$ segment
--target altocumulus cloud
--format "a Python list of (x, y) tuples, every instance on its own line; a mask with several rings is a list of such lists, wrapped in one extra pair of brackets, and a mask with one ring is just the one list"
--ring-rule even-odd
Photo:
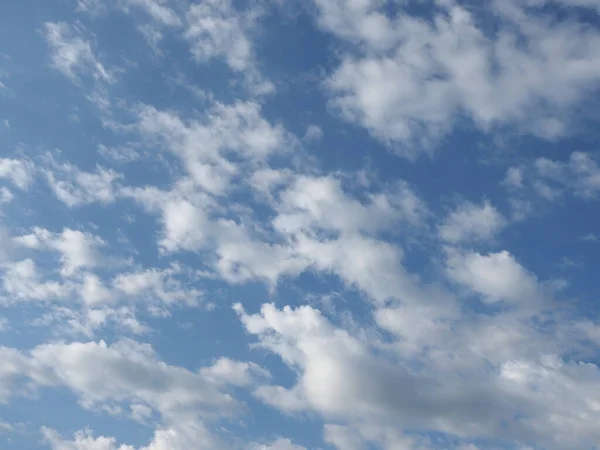
[(0, 117), (8, 124), (0, 135), (0, 448), (67, 450), (385, 450), (600, 449), (600, 330), (596, 244), (600, 182), (596, 108), (600, 82), (600, 19), (598, 2), (590, 0), (490, 1), (480, 5), (465, 1), (317, 0), (308, 1), (33, 0), (0, 8), (4, 47), (0, 56)]

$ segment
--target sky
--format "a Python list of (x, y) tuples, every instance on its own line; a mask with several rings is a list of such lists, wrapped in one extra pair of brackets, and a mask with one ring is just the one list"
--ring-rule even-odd
[(600, 450), (600, 147), (600, 0), (21, 0), (0, 2), (0, 449), (45, 450)]

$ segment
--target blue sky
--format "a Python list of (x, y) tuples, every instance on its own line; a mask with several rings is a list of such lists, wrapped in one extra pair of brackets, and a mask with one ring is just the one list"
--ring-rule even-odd
[(0, 445), (2, 449), (99, 450), (477, 450), (600, 449), (600, 327), (598, 299), (600, 164), (597, 127), (600, 78), (600, 3), (595, 0), (418, 0), (25, 0), (0, 4)]

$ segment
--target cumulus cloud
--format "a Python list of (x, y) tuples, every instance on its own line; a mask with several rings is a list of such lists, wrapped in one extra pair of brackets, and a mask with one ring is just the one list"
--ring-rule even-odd
[(4, 293), (5, 291), (4, 301), (9, 304), (15, 301), (26, 300), (31, 300), (46, 301), (67, 298), (71, 290), (71, 285), (52, 280), (45, 280), (40, 273), (40, 270), (34, 261), (30, 259), (25, 259), (17, 262), (13, 262), (3, 275), (2, 280)]
[(503, 251), (486, 255), (482, 255), (478, 253), (463, 253), (450, 251), (450, 256), (447, 261), (446, 271), (449, 278), (483, 296), (489, 302), (501, 301), (514, 302), (536, 302), (540, 297), (540, 287), (535, 276), (523, 268), (508, 251)]
[[(592, 153), (576, 152), (565, 158), (536, 157), (508, 169), (502, 184), (510, 194), (511, 218), (488, 200), (464, 201), (438, 217), (423, 199), (442, 191), (452, 196), (451, 176), (430, 189), (420, 171), (400, 179), (412, 166), (391, 167), (357, 168), (362, 155), (352, 141), (344, 171), (334, 166), (327, 147), (344, 131), (311, 110), (294, 122), (302, 98), (284, 97), (262, 102), (273, 86), (260, 74), (256, 37), (271, 5), (263, 2), (205, 1), (193, 4), (163, 0), (120, 0), (110, 3), (76, 0), (77, 9), (95, 14), (112, 9), (101, 22), (121, 13), (154, 44), (171, 32), (164, 56), (132, 54), (126, 45), (117, 54), (132, 70), (119, 81), (82, 26), (48, 22), (43, 28), (54, 68), (75, 82), (91, 80), (95, 87), (84, 95), (100, 104), (101, 128), (83, 107), (69, 127), (90, 134), (93, 156), (77, 158), (79, 165), (41, 157), (39, 170), (26, 158), (0, 158), (0, 201), (9, 201), (0, 234), (1, 307), (11, 308), (0, 321), (2, 333), (29, 332), (33, 349), (0, 347), (0, 403), (57, 389), (71, 393), (82, 409), (128, 419), (149, 429), (145, 442), (128, 443), (107, 429), (70, 431), (41, 428), (44, 443), (55, 450), (302, 450), (306, 448), (268, 428), (251, 429), (244, 415), (259, 402), (283, 414), (281, 430), (306, 416), (323, 427), (322, 444), (313, 436), (300, 444), (348, 450), (447, 449), (476, 450), (479, 443), (555, 449), (581, 448), (599, 440), (600, 402), (595, 387), (600, 384), (596, 345), (600, 340), (598, 320), (552, 288), (552, 273), (534, 273), (524, 266), (526, 248), (491, 248), (499, 234), (535, 209), (538, 197), (595, 200), (600, 192), (598, 161)], [(550, 140), (566, 135), (598, 81), (598, 32), (591, 24), (577, 23), (574, 7), (593, 7), (591, 0), (530, 1), (489, 1), (484, 8), (448, 0), (425, 4), (371, 0), (314, 0), (317, 26), (343, 41), (324, 68), (331, 112), (366, 129), (378, 140), (409, 157), (432, 152), (436, 144), (466, 124), (484, 135), (503, 131)], [(45, 200), (65, 205), (60, 216), (35, 201), (19, 203), (38, 173), (55, 196)], [(217, 63), (236, 78), (206, 82), (199, 66)], [(245, 83), (251, 98), (236, 99), (238, 81)], [(218, 309), (213, 318), (197, 307), (208, 301)], [(127, 337), (150, 338), (163, 353)], [(245, 330), (250, 342), (238, 339), (234, 326)], [(210, 345), (217, 334), (227, 340), (226, 346)], [(108, 212), (117, 214), (115, 221), (97, 220)], [(175, 322), (176, 330), (161, 327), (165, 319)], [(557, 5), (574, 15), (556, 16)], [(62, 146), (59, 132), (47, 141)], [(192, 61), (181, 62), (180, 55), (192, 54)], [(227, 307), (234, 297), (236, 317)], [(98, 156), (106, 166), (93, 166)]]
[[(569, 132), (570, 111), (598, 86), (600, 70), (597, 51), (600, 37), (596, 30), (570, 20), (552, 20), (552, 12), (542, 12), (540, 2), (491, 2), (492, 11), (471, 8), (459, 2), (440, 2), (429, 12), (427, 21), (400, 6), (398, 14), (392, 17), (385, 14), (385, 2), (317, 0), (319, 24), (339, 37), (355, 44), (356, 52), (346, 54), (327, 82), (332, 106), (344, 118), (365, 127), (375, 138), (389, 145), (405, 156), (414, 157), (429, 150), (456, 126), (458, 117), (467, 117), (481, 132), (490, 132), (508, 125), (519, 127), (523, 131), (545, 139), (553, 139)], [(497, 32), (491, 34), (481, 25), (488, 20), (494, 22)]]
[[(89, 409), (98, 409), (109, 406), (145, 405), (153, 409), (165, 423), (175, 423), (192, 419), (217, 417), (235, 414), (242, 405), (225, 392), (231, 381), (237, 384), (252, 384), (254, 374), (262, 372), (256, 365), (229, 362), (228, 367), (229, 378), (215, 382), (211, 376), (164, 363), (149, 345), (125, 339), (108, 346), (104, 341), (94, 342), (52, 343), (37, 346), (27, 354), (17, 352), (11, 349), (2, 348), (8, 359), (2, 377), (15, 382), (21, 379), (29, 379), (35, 388), (63, 386), (72, 391), (78, 398), (82, 406)], [(216, 369), (209, 366), (203, 369), (210, 374), (222, 370), (223, 362), (219, 361)]]
[[(397, 428), (398, 423), (413, 431), (437, 430), (461, 436), (498, 437), (513, 439), (524, 444), (531, 443), (542, 444), (550, 448), (576, 447), (596, 439), (592, 424), (598, 413), (585, 388), (577, 383), (594, 383), (598, 381), (598, 368), (591, 364), (564, 363), (559, 356), (538, 357), (544, 346), (542, 334), (525, 337), (534, 359), (520, 359), (515, 353), (498, 353), (506, 349), (518, 349), (510, 342), (492, 341), (478, 333), (491, 326), (516, 326), (520, 322), (509, 317), (482, 319), (481, 328), (471, 322), (453, 325), (453, 337), (427, 341), (430, 351), (421, 355), (417, 367), (395, 358), (393, 352), (384, 356), (380, 344), (372, 338), (368, 340), (333, 325), (318, 311), (308, 306), (278, 309), (272, 305), (263, 305), (259, 314), (248, 315), (239, 304), (235, 308), (248, 332), (256, 336), (261, 347), (277, 355), (298, 374), (296, 384), (288, 387), (267, 384), (256, 388), (255, 395), (266, 403), (285, 411), (313, 411), (323, 416), (324, 420), (345, 423), (344, 427), (330, 425), (326, 426), (326, 440), (339, 448), (362, 448), (363, 442), (370, 442), (380, 448), (396, 448), (401, 443), (409, 448), (427, 444), (422, 435), (404, 436)], [(492, 346), (485, 350), (475, 345), (482, 339)], [(572, 400), (562, 406), (557, 399), (566, 396)], [(548, 397), (536, 387), (540, 382), (548, 391)], [(586, 416), (576, 420), (574, 415), (586, 410)], [(477, 329), (471, 336), (467, 330), (473, 326)], [(497, 369), (491, 371), (487, 369), (490, 363)], [(576, 430), (568, 424), (577, 421)], [(554, 343), (544, 348), (556, 348)]]
[[(233, 179), (240, 176), (241, 164), (258, 165), (264, 164), (273, 153), (287, 151), (293, 144), (290, 136), (281, 125), (273, 125), (263, 118), (260, 105), (254, 101), (237, 103), (230, 105), (216, 104), (209, 110), (205, 121), (187, 121), (168, 111), (161, 111), (145, 105), (138, 110), (138, 126), (140, 131), (147, 139), (160, 145), (172, 152), (181, 159), (187, 171), (200, 188), (212, 194), (222, 194), (228, 190)], [(236, 164), (230, 158), (231, 152), (236, 156)]]
[(71, 276), (81, 269), (97, 267), (102, 264), (102, 257), (99, 249), (107, 244), (102, 239), (92, 234), (66, 228), (60, 233), (54, 233), (42, 228), (37, 227), (33, 229), (31, 234), (20, 236), (15, 239), (18, 244), (34, 249), (49, 249), (60, 253), (61, 269), (62, 276)]

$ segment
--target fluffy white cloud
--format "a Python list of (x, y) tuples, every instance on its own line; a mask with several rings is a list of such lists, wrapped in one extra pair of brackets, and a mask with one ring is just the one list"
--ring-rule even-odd
[(443, 223), (439, 226), (438, 231), (440, 236), (443, 240), (453, 244), (462, 243), (472, 241), (485, 241), (494, 237), (505, 225), (505, 221), (502, 215), (491, 205), (488, 200), (479, 205), (467, 202), (460, 205), (446, 217)]
[(492, 302), (501, 301), (523, 303), (537, 303), (542, 296), (541, 288), (535, 276), (522, 267), (508, 251), (504, 251), (482, 255), (478, 253), (463, 253), (456, 251), (449, 251), (449, 256), (446, 262), (446, 272), (450, 279), (470, 289), (474, 292), (483, 296), (485, 301)]
[[(240, 176), (244, 164), (252, 166), (263, 164), (274, 153), (288, 150), (293, 145), (292, 139), (280, 125), (272, 125), (261, 116), (260, 105), (255, 102), (239, 102), (232, 105), (215, 104), (208, 112), (205, 121), (192, 121), (188, 123), (173, 113), (162, 111), (146, 106), (140, 108), (138, 126), (142, 135), (172, 152), (181, 159), (187, 171), (200, 188), (213, 194), (224, 194), (230, 187), (231, 182)], [(242, 160), (234, 162), (227, 156), (231, 151)]]
[[(28, 387), (42, 387), (63, 386), (74, 392), (83, 406), (92, 409), (112, 406), (118, 410), (123, 406), (134, 405), (145, 405), (153, 409), (165, 423), (175, 424), (192, 420), (236, 414), (242, 405), (230, 396), (226, 389), (232, 384), (252, 384), (255, 376), (264, 376), (264, 372), (255, 365), (219, 360), (214, 367), (208, 366), (197, 372), (164, 363), (149, 345), (121, 339), (110, 346), (103, 341), (95, 342), (52, 343), (39, 345), (26, 354), (7, 348), (2, 348), (6, 363), (3, 367), (0, 386), (7, 387), (3, 399), (9, 396), (10, 390), (7, 386), (19, 380), (29, 380)], [(228, 375), (225, 379), (215, 380), (213, 375), (224, 371), (224, 366)]]
[[(546, 350), (559, 349), (555, 336), (550, 339), (538, 332), (518, 338), (525, 346), (520, 349), (518, 343), (500, 340), (498, 334), (506, 326), (504, 338), (517, 337), (520, 329), (532, 333), (533, 327), (510, 315), (480, 317), (474, 322), (459, 316), (447, 324), (445, 337), (428, 339), (426, 332), (421, 352), (407, 360), (394, 354), (395, 344), (402, 346), (403, 337), (390, 328), (398, 342), (379, 342), (373, 335), (352, 333), (334, 326), (316, 310), (308, 306), (278, 309), (271, 305), (263, 305), (259, 314), (247, 315), (239, 304), (235, 308), (248, 332), (257, 337), (260, 346), (280, 356), (298, 375), (296, 384), (289, 388), (273, 385), (260, 386), (254, 394), (267, 403), (285, 411), (314, 411), (322, 415), (326, 421), (336, 421), (346, 425), (327, 425), (325, 435), (327, 441), (339, 448), (361, 449), (366, 441), (380, 448), (428, 448), (427, 441), (417, 437), (403, 435), (398, 428), (398, 423), (413, 432), (435, 430), (463, 436), (512, 439), (517, 442), (542, 444), (547, 448), (574, 448), (597, 439), (593, 424), (599, 415), (595, 397), (587, 396), (591, 385), (598, 382), (599, 370), (594, 364), (566, 363), (558, 356), (539, 358)], [(494, 329), (495, 337), (484, 332)], [(570, 398), (562, 405), (559, 398)], [(407, 331), (401, 323), (398, 330)]]
[(82, 30), (76, 27), (63, 22), (48, 22), (44, 24), (44, 32), (46, 40), (52, 51), (51, 56), (53, 66), (70, 79), (77, 81), (81, 75), (91, 74), (94, 78), (108, 82), (114, 81), (114, 77), (97, 59), (93, 52), (90, 42), (86, 40), (81, 36)]
[(66, 228), (60, 233), (53, 233), (43, 228), (35, 227), (30, 234), (17, 237), (15, 241), (21, 245), (34, 249), (49, 249), (60, 253), (61, 269), (61, 275), (68, 277), (76, 274), (80, 269), (97, 267), (101, 265), (103, 260), (100, 249), (107, 244), (100, 238), (91, 234)]
[(3, 289), (5, 293), (3, 301), (9, 304), (21, 300), (35, 300), (42, 301), (66, 299), (70, 294), (72, 286), (52, 280), (44, 280), (41, 275), (39, 269), (33, 260), (29, 259), (11, 263), (11, 264), (2, 277)]
[(393, 17), (385, 16), (386, 1), (357, 1), (317, 0), (320, 24), (340, 37), (356, 44), (358, 56), (346, 55), (327, 83), (332, 96), (332, 104), (341, 116), (368, 129), (374, 137), (390, 145), (406, 156), (413, 157), (432, 148), (439, 138), (452, 130), (458, 117), (465, 115), (482, 131), (487, 132), (509, 124), (540, 137), (551, 139), (566, 133), (571, 110), (600, 82), (598, 59), (600, 36), (596, 30), (568, 20), (552, 21), (538, 7), (540, 2), (525, 4), (516, 1), (494, 2), (490, 19), (497, 23), (498, 30), (493, 36), (481, 25), (485, 22), (472, 9), (457, 2), (438, 2), (428, 21), (403, 9)]

